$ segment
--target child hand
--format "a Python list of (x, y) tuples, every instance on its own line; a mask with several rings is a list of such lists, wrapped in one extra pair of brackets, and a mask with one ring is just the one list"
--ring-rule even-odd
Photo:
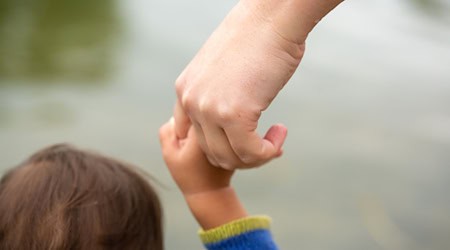
[(230, 186), (230, 181), (234, 171), (225, 170), (211, 165), (198, 144), (195, 132), (191, 126), (187, 138), (181, 140), (177, 138), (175, 131), (175, 124), (172, 117), (170, 121), (163, 125), (160, 129), (159, 135), (162, 149), (163, 157), (171, 174), (184, 196), (187, 196), (215, 191), (226, 188)]

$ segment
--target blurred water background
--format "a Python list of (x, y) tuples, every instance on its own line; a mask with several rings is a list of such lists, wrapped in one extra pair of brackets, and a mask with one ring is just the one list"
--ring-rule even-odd
[[(450, 0), (348, 0), (323, 20), (309, 38), (306, 54), (299, 70), (261, 119), (261, 134), (273, 123), (284, 122), (290, 130), (283, 157), (256, 171), (239, 172), (234, 182), (250, 212), (269, 214), (274, 218), (273, 232), (281, 249), (389, 250), (450, 250)], [(173, 83), (177, 76), (236, 1), (166, 0), (162, 1), (136, 0), (119, 1), (105, 0), (0, 0), (0, 172), (10, 168), (41, 147), (58, 142), (68, 142), (118, 157), (141, 166), (167, 186), (159, 188), (165, 209), (166, 245), (169, 250), (202, 249), (196, 234), (198, 228), (165, 169), (160, 153), (157, 135), (159, 126), (170, 117), (175, 97)]]

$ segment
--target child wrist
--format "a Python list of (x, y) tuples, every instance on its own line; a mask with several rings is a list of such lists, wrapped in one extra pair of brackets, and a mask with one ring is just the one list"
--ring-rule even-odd
[(229, 195), (235, 190), (230, 186), (229, 185), (227, 186), (210, 188), (208, 189), (195, 190), (183, 191), (182, 189), (182, 193), (184, 197), (187, 201), (192, 200), (205, 200), (212, 199), (218, 196), (222, 196)]
[(212, 228), (228, 223), (228, 222), (246, 217), (247, 213), (241, 204), (233, 188), (231, 187), (227, 187), (225, 188), (219, 189), (203, 193), (197, 193), (185, 196), (186, 201), (192, 213), (202, 228), (206, 230)]

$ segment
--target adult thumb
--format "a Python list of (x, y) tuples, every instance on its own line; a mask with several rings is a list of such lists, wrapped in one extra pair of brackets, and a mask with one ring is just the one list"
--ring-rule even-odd
[(270, 127), (270, 128), (267, 132), (264, 138), (273, 144), (277, 154), (281, 155), (283, 145), (287, 135), (287, 127), (282, 124), (277, 124)]

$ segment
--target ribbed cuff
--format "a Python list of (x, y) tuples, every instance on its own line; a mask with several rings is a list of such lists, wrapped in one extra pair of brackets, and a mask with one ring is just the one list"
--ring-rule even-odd
[(205, 244), (209, 244), (217, 242), (239, 235), (252, 231), (264, 229), (270, 229), (271, 219), (267, 216), (250, 216), (245, 218), (233, 221), (222, 226), (205, 231), (203, 230), (199, 230), (199, 235), (204, 245)]

